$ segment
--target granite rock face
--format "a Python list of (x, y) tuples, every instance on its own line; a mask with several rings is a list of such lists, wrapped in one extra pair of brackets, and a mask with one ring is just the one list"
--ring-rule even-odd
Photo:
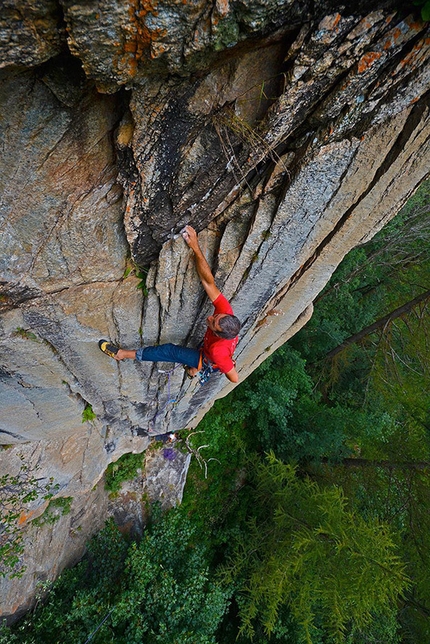
[[(197, 346), (202, 337), (210, 307), (198, 280), (190, 251), (178, 233), (187, 222), (195, 226), (218, 283), (244, 325), (237, 351), (237, 368), (242, 379), (303, 325), (312, 313), (312, 303), (348, 250), (368, 239), (390, 219), (428, 175), (430, 128), (428, 89), (430, 85), (430, 27), (412, 15), (400, 14), (386, 2), (371, 8), (364, 2), (338, 12), (327, 2), (309, 4), (298, 0), (240, 0), (184, 3), (174, 0), (144, 2), (19, 0), (8, 2), (0, 20), (1, 207), (0, 268), (0, 443), (11, 447), (0, 452), (1, 468), (15, 468), (20, 452), (40, 467), (41, 476), (53, 476), (60, 484), (59, 496), (74, 496), (71, 518), (95, 530), (106, 508), (100, 501), (97, 521), (90, 522), (92, 491), (108, 464), (128, 451), (141, 452), (149, 445), (148, 431), (164, 433), (194, 426), (216, 399), (232, 388), (223, 376), (215, 376), (203, 387), (184, 378), (184, 371), (171, 365), (112, 361), (98, 350), (98, 338), (108, 338), (126, 348), (169, 341)], [(3, 582), (4, 614), (11, 614), (28, 603), (35, 588), (35, 557), (22, 581)], [(46, 558), (49, 579), (76, 557), (59, 534), (39, 532), (39, 551), (57, 553), (54, 568)], [(83, 412), (91, 408), (96, 417), (83, 423)]]
[(66, 34), (63, 21), (63, 13), (59, 3), (54, 0), (2, 0), (0, 20), (0, 68), (11, 65), (24, 66), (38, 65), (59, 54), (65, 46), (66, 40)]

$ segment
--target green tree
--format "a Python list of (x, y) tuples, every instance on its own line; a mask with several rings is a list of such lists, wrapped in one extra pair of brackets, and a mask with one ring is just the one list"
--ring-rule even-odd
[(339, 345), (331, 350), (325, 357), (326, 360), (331, 360), (339, 353), (345, 349), (350, 345), (360, 342), (364, 338), (381, 329), (386, 329), (393, 321), (406, 316), (415, 310), (419, 305), (426, 304), (430, 297), (430, 290), (427, 290), (419, 295), (398, 307), (394, 310), (388, 313), (371, 324), (357, 332), (345, 340)]
[(364, 520), (359, 514), (348, 510), (342, 490), (338, 487), (322, 488), (308, 478), (300, 478), (294, 467), (282, 463), (270, 454), (267, 461), (257, 465), (256, 478), (255, 510), (250, 520), (248, 532), (238, 539), (234, 554), (226, 569), (226, 578), (230, 581), (241, 578), (238, 601), (242, 620), (241, 631), (251, 636), (254, 630), (254, 620), (260, 620), (269, 634), (275, 629), (280, 608), (286, 603), (301, 630), (301, 639), (311, 644), (316, 623), (320, 620), (334, 642), (343, 642), (347, 627), (365, 628), (376, 615), (391, 613), (398, 598), (409, 586), (391, 534), (387, 526), (377, 521)]
[(5, 638), (9, 632), (12, 641), (21, 644), (73, 644), (90, 640), (92, 644), (196, 644), (215, 644), (215, 632), (226, 610), (231, 590), (212, 579), (211, 562), (206, 546), (195, 540), (195, 531), (184, 513), (175, 509), (162, 516), (157, 511), (139, 543), (128, 543), (111, 521), (90, 543), (86, 558), (73, 568), (64, 571), (37, 609), (4, 634)]
[(112, 616), (112, 622), (123, 635), (116, 640), (125, 644), (139, 644), (146, 641), (156, 644), (215, 644), (215, 632), (226, 609), (230, 591), (211, 579), (206, 547), (194, 541), (195, 532), (182, 513), (173, 511), (161, 522), (155, 523), (151, 531), (146, 533), (141, 543), (132, 546), (126, 565), (127, 586)]

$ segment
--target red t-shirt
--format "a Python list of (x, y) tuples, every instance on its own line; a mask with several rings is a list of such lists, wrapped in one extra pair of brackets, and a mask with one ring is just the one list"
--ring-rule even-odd
[[(232, 339), (227, 339), (221, 338), (215, 334), (212, 330), (208, 328), (205, 334), (203, 344), (203, 353), (211, 362), (215, 364), (222, 373), (227, 373), (234, 368), (233, 354), (238, 342), (238, 336)], [(233, 315), (233, 310), (227, 299), (221, 293), (213, 303), (215, 309), (214, 315), (222, 313)]]

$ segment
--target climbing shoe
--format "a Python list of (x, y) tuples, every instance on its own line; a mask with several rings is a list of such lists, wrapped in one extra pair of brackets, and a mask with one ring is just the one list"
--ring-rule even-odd
[(109, 342), (109, 341), (101, 339), (98, 344), (101, 351), (109, 356), (109, 357), (114, 358), (117, 353), (119, 349), (119, 348)]

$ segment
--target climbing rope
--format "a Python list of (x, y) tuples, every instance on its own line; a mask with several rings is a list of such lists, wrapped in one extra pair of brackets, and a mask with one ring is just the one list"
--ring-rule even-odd
[(97, 627), (90, 635), (84, 644), (88, 644), (101, 627), (105, 622), (111, 614), (113, 612), (114, 608), (112, 608), (102, 621)]

